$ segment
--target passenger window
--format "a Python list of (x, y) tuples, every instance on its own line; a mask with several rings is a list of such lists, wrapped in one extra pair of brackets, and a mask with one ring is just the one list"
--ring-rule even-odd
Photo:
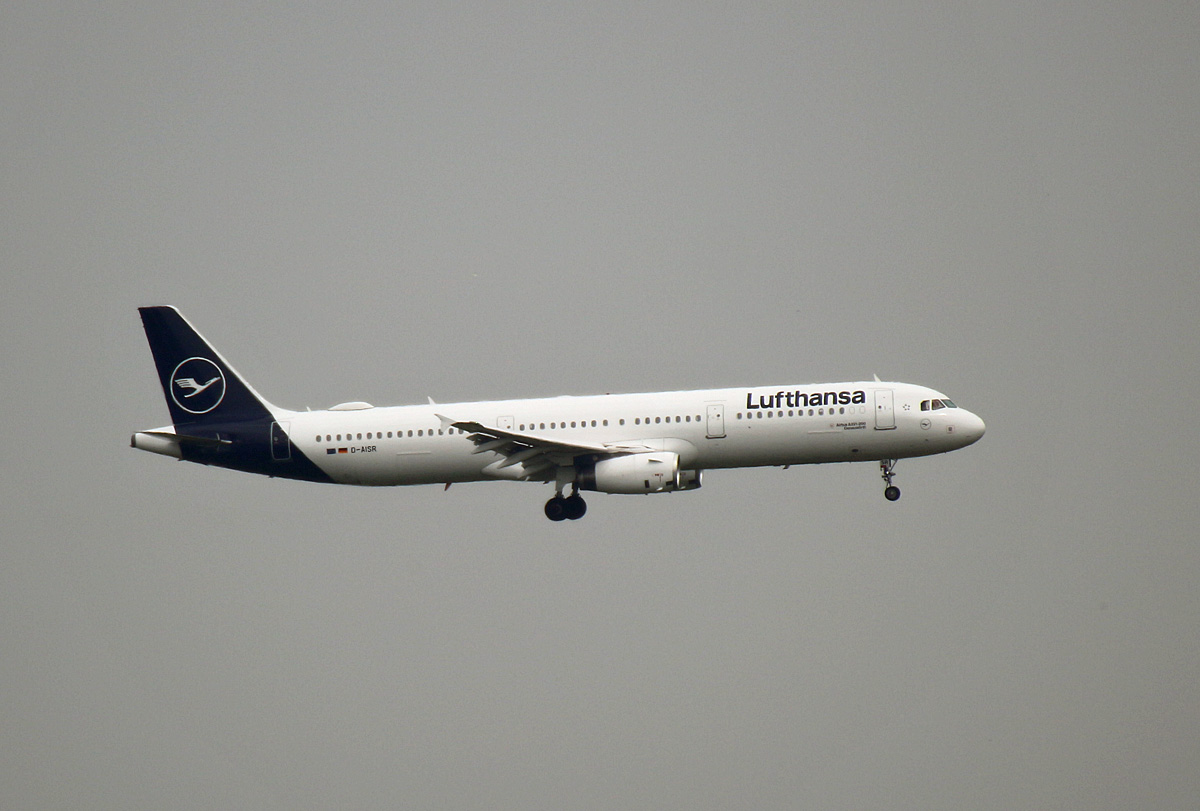
[(320, 435), (317, 435), (316, 438), (316, 442), (319, 443), (322, 441)]

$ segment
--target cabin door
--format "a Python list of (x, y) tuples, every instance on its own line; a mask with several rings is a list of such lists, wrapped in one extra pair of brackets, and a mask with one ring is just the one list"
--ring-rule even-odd
[(270, 439), (272, 459), (276, 461), (286, 461), (290, 460), (290, 442), (287, 433), (288, 424), (273, 422), (271, 426), (271, 432)]
[(893, 390), (874, 390), (875, 404), (875, 429), (880, 430), (887, 430), (896, 428), (894, 409)]
[(723, 404), (711, 404), (707, 406), (707, 427), (706, 434), (707, 438), (722, 438), (726, 436), (724, 420)]

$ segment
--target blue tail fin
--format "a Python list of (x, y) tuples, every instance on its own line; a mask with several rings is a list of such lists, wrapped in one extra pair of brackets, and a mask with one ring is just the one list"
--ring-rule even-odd
[(174, 307), (169, 306), (139, 307), (147, 339), (153, 355), (172, 420), (175, 425), (203, 426), (211, 424), (273, 419), (272, 409), (208, 343)]

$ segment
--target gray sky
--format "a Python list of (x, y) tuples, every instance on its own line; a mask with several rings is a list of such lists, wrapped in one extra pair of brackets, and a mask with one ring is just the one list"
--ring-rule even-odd
[[(227, 5), (159, 4), (9, 4), (0, 14), (2, 404), (7, 438), (0, 468), (0, 806), (7, 808), (1192, 808), (1200, 791), (1200, 596), (1195, 471), (1200, 240), (1200, 12), (1193, 3), (486, 4)], [(651, 498), (594, 495), (586, 521), (554, 526), (540, 514), (550, 488), (508, 484), (373, 490), (289, 483), (177, 463), (128, 449), (128, 434), (168, 420), (135, 307), (172, 302), (272, 401), (295, 409), (360, 398), (381, 404), (887, 377), (938, 387), (988, 421), (983, 442), (947, 456), (900, 463), (901, 503), (887, 504), (872, 465), (713, 473), (702, 491)]]

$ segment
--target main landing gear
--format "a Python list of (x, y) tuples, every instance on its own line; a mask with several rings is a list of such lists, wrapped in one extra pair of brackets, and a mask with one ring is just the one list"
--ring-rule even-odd
[(887, 500), (892, 501), (897, 501), (901, 495), (900, 489), (892, 484), (892, 480), (894, 475), (894, 470), (897, 460), (885, 460), (880, 461), (881, 476), (884, 480), (886, 484), (884, 495)]
[(546, 517), (552, 521), (577, 520), (585, 515), (587, 508), (586, 502), (576, 491), (570, 497), (564, 497), (560, 492), (546, 502), (544, 510)]

